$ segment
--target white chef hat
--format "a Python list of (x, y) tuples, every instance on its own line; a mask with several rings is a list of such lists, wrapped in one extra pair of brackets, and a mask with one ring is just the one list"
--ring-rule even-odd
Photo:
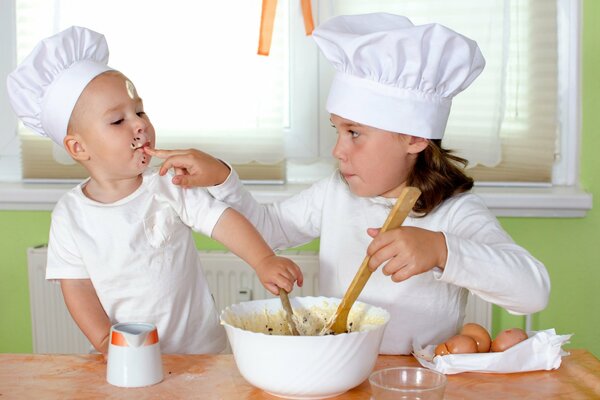
[(333, 65), (336, 71), (327, 102), (327, 111), (359, 123), (390, 131), (432, 139), (441, 139), (444, 133), (453, 97), (469, 86), (484, 68), (485, 62), (476, 42), (440, 24), (429, 24), (416, 26), (406, 17), (383, 13), (337, 16), (326, 21), (314, 30), (313, 36), (322, 53)]
[(107, 66), (109, 51), (104, 36), (86, 28), (74, 26), (41, 41), (25, 59), (7, 78), (7, 86), (10, 103), (15, 112), (25, 125), (42, 135), (50, 137), (53, 141), (62, 147), (71, 114), (80, 95), (91, 80), (100, 74), (111, 69)]

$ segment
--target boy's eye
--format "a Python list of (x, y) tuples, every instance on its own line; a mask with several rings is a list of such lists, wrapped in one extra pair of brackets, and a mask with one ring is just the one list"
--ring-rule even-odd
[(351, 130), (349, 130), (350, 135), (351, 133), (352, 138), (357, 138), (360, 134), (361, 133)]
[(141, 111), (136, 113), (139, 117), (142, 117), (143, 115), (147, 115), (146, 114), (144, 111)]
[(120, 119), (118, 120), (117, 120), (111, 123), (111, 125), (120, 125), (123, 120), (124, 119)]

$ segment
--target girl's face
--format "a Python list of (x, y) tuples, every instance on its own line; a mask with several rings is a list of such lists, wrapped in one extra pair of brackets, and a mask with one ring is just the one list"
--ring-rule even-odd
[(366, 197), (380, 196), (387, 197), (397, 197), (403, 188), (416, 160), (418, 153), (427, 147), (427, 139), (391, 132), (360, 124), (331, 113), (331, 121), (336, 129), (338, 135), (336, 144), (332, 152), (333, 156), (338, 159), (340, 172), (348, 184), (351, 191), (357, 196)]
[(93, 177), (108, 179), (124, 179), (137, 176), (147, 168), (151, 158), (144, 153), (143, 147), (148, 146), (154, 147), (155, 141), (155, 133), (154, 128), (144, 111), (142, 99), (138, 95), (132, 83), (121, 73), (111, 71), (98, 76), (89, 83), (79, 99), (73, 114), (73, 123), (75, 134), (79, 134), (80, 145), (86, 156), (84, 163)]

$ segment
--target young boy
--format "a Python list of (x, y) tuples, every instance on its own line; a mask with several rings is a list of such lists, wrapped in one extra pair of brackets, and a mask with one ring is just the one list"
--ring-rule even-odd
[(157, 324), (162, 351), (166, 353), (214, 353), (225, 349), (226, 341), (201, 266), (192, 235), (192, 229), (217, 239), (253, 267), (264, 286), (276, 295), (279, 287), (291, 291), (294, 281), (303, 284), (300, 269), (290, 260), (276, 256), (251, 224), (236, 211), (215, 200), (202, 189), (180, 189), (148, 167), (150, 159), (143, 147), (155, 147), (155, 132), (133, 83), (121, 73), (107, 67), (108, 49), (103, 36), (86, 28), (72, 27), (41, 42), (32, 53), (8, 78), (9, 97), (14, 110), (26, 125), (64, 147), (71, 157), (87, 169), (91, 177), (61, 197), (53, 212), (49, 243), (46, 279), (60, 280), (66, 304), (73, 318), (98, 352), (107, 353), (110, 326), (116, 322), (145, 321)]

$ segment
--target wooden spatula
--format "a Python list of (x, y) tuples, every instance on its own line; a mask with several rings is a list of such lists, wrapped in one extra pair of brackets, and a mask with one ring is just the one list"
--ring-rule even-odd
[[(343, 298), (340, 303), (334, 315), (327, 326), (326, 325), (321, 334), (328, 334), (332, 332), (338, 334), (347, 332), (347, 323), (350, 310), (372, 273), (368, 266), (370, 257), (366, 256), (363, 261)], [(419, 189), (415, 187), (405, 187), (399, 196), (394, 206), (390, 212), (380, 232), (383, 232), (400, 227), (410, 212), (421, 193)]]
[(284, 310), (285, 316), (286, 321), (293, 336), (300, 336), (294, 321), (292, 317), (293, 315), (293, 311), (288, 297), (288, 293), (283, 288), (279, 288), (279, 293), (280, 299)]

